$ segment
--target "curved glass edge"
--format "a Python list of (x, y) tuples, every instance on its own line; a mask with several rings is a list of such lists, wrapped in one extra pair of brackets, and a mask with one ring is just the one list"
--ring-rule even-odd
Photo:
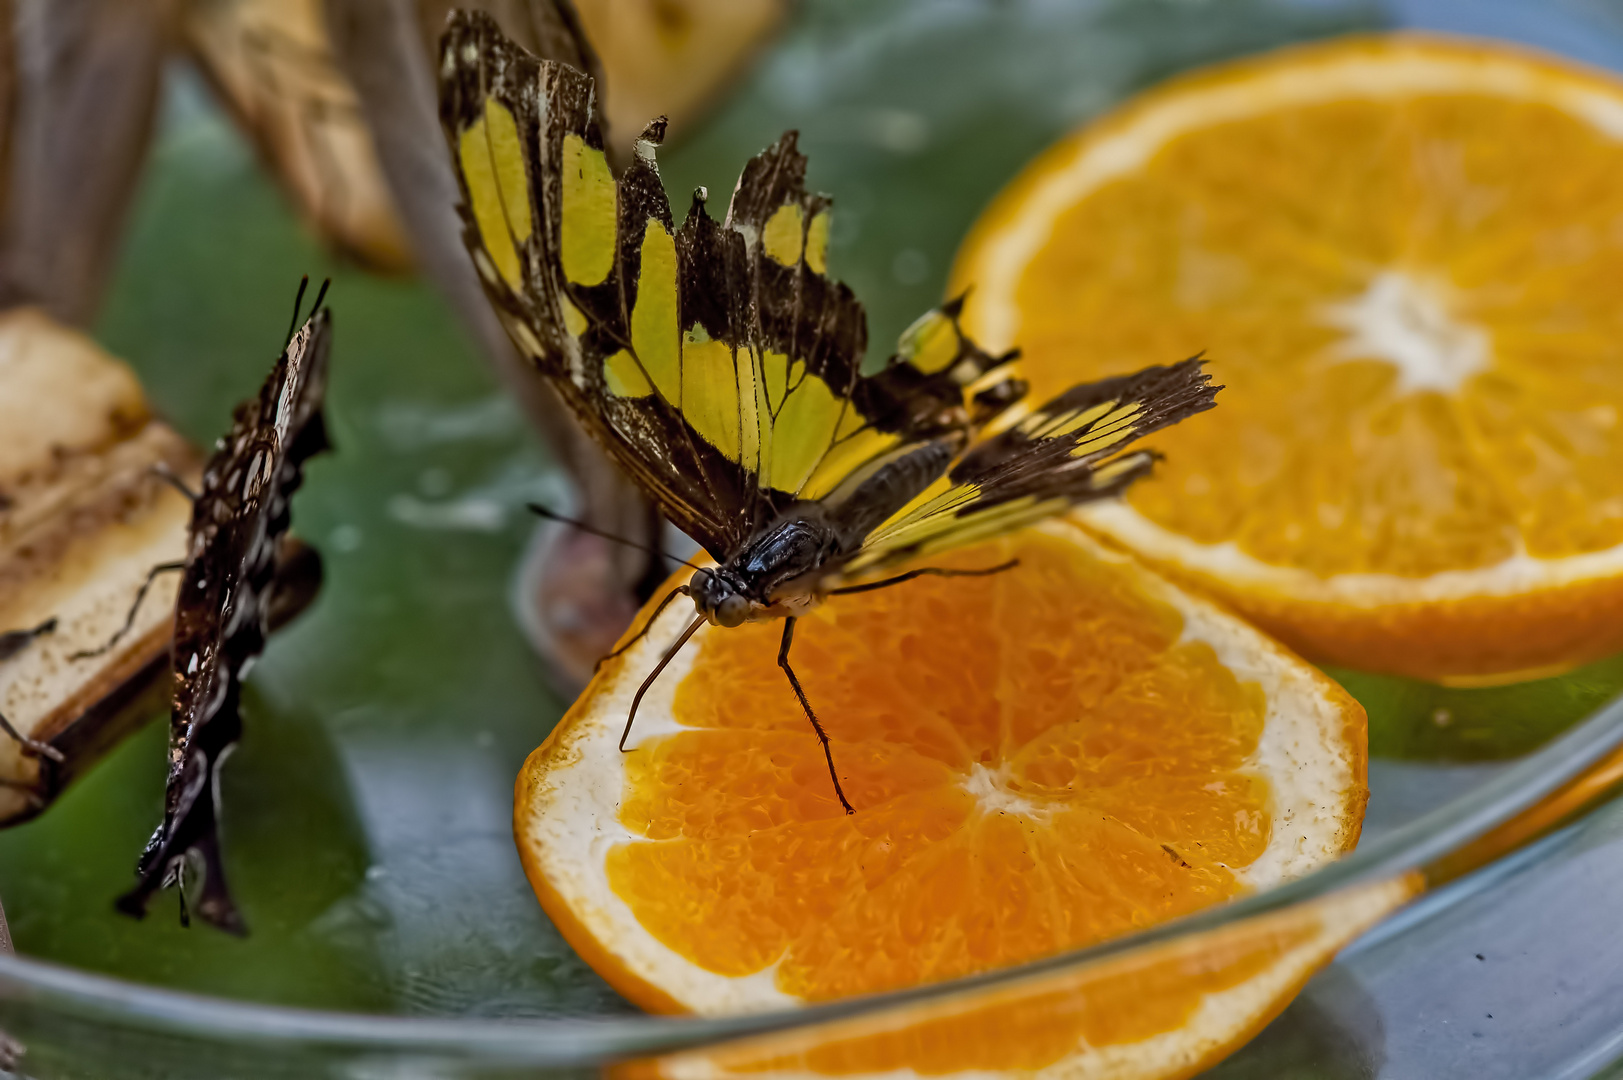
[(909, 1023), (909, 1010), (934, 1004), (973, 1001), (1031, 980), (1079, 972), (1087, 967), (1357, 889), (1415, 877), (1418, 892), (1461, 876), (1536, 839), (1577, 811), (1610, 797), (1623, 775), (1612, 755), (1623, 749), (1623, 700), (1619, 700), (1480, 788), (1299, 881), (1113, 941), (1023, 965), (943, 983), (792, 1010), (725, 1018), (636, 1017), (503, 1020), (405, 1017), (323, 1012), (230, 1001), (153, 988), (13, 955), (0, 955), (0, 1019), (23, 1012), (67, 1014), (89, 1022), (184, 1039), (315, 1046), (355, 1055), (412, 1053), (554, 1068), (585, 1067), (616, 1059), (666, 1053), (748, 1036), (813, 1029), (858, 1017), (868, 1022)]

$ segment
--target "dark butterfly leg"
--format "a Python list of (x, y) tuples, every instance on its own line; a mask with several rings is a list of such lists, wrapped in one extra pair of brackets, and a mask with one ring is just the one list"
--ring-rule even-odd
[[(0, 634), (0, 661), (7, 659), (19, 652), (36, 638), (54, 631), (58, 622), (55, 618), (51, 618), (30, 629), (12, 631)], [(61, 764), (65, 759), (63, 753), (46, 743), (22, 734), (0, 713), (0, 731), (20, 744), (26, 751)]]
[(66, 758), (62, 752), (48, 743), (23, 735), (5, 718), (4, 714), (0, 714), (0, 731), (21, 745), (25, 751), (47, 759), (58, 764), (65, 762)]
[(78, 651), (67, 657), (71, 661), (86, 659), (101, 655), (113, 648), (132, 627), (141, 605), (153, 582), (160, 574), (184, 570), (187, 563), (180, 561), (156, 564), (149, 572), (138, 591), (128, 613), (124, 624), (101, 646), (95, 649)]
[(618, 745), (621, 752), (625, 752), (625, 742), (629, 735), (637, 710), (646, 692), (668, 664), (704, 622), (704, 616), (695, 616), (694, 619), (665, 653), (659, 662), (638, 689), (628, 713), (628, 717)]
[(816, 716), (802, 687), (789, 662), (789, 653), (791, 648), (796, 618), (788, 617), (785, 621), (785, 627), (777, 663), (786, 674), (795, 693), (823, 748), (836, 795), (847, 814), (854, 814), (854, 810), (843, 792), (832, 758), (830, 741)]
[(678, 595), (685, 596), (690, 595), (689, 585), (683, 585), (675, 588), (662, 599), (652, 614), (637, 633), (624, 643), (600, 658), (593, 667), (594, 674), (606, 663), (628, 650), (646, 636), (667, 607)]
[(1019, 565), (1019, 559), (1012, 559), (1004, 563), (990, 568), (970, 570), (932, 567), (913, 570), (894, 577), (871, 583), (828, 590), (827, 595), (846, 595), (874, 591), (910, 581), (922, 576), (961, 577), (985, 577), (1006, 571)]
[(18, 630), (0, 633), (0, 661), (4, 661), (15, 655), (37, 638), (53, 632), (57, 626), (57, 619), (53, 617), (30, 629)]
[(188, 486), (185, 481), (170, 469), (168, 465), (161, 462), (151, 466), (150, 472), (158, 478), (168, 484), (182, 495), (190, 502), (194, 504), (198, 501), (199, 495)]

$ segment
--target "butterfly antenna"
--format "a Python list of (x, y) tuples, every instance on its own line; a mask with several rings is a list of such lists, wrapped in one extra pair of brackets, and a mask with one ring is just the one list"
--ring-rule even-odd
[(309, 283), (309, 275), (303, 275), (296, 295), (292, 318), (284, 342), (283, 352), (285, 352), (299, 324), (299, 314), (302, 307), (302, 300)]
[(601, 530), (580, 520), (559, 514), (540, 504), (528, 502), (527, 507), (538, 516), (570, 525), (590, 534), (662, 557), (697, 570), (706, 569), (691, 562), (652, 546), (645, 544)]
[(319, 290), (316, 298), (311, 310), (312, 317), (321, 310), (331, 282), (331, 278), (325, 278)]
[(199, 500), (200, 495), (191, 489), (189, 485), (165, 463), (159, 462), (150, 467), (149, 472), (157, 478), (172, 487), (181, 494), (190, 502), (194, 504)]

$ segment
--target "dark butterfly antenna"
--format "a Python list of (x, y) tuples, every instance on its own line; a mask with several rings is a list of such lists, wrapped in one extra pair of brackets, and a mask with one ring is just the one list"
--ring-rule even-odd
[(6, 660), (20, 651), (37, 638), (52, 633), (56, 630), (58, 620), (54, 617), (50, 617), (31, 628), (0, 633), (0, 661)]
[(190, 909), (186, 895), (186, 868), (183, 859), (172, 871), (170, 876), (177, 895), (179, 912), (179, 921), (182, 928), (189, 928), (191, 924)]
[(200, 497), (198, 493), (192, 490), (189, 485), (165, 463), (160, 462), (150, 467), (149, 472), (157, 478), (172, 487), (182, 495), (190, 502), (195, 504)]
[[(302, 306), (302, 300), (309, 283), (308, 274), (301, 276), (301, 281), (297, 291), (292, 316), (288, 330), (284, 340), (283, 352), (285, 352), (299, 324), (299, 316)], [(325, 292), (325, 286), (323, 286), (323, 295)]]
[(323, 279), (323, 281), (311, 310), (312, 317), (321, 310), (331, 282), (330, 278)]
[[(57, 626), (57, 619), (52, 617), (31, 628), (0, 633), (0, 662), (7, 659), (19, 652), (35, 639), (54, 632)], [(65, 762), (66, 758), (62, 752), (48, 743), (24, 735), (9, 722), (4, 715), (0, 713), (0, 732), (17, 742), (27, 753), (46, 758), (58, 764)]]
[(526, 503), (527, 507), (538, 516), (570, 525), (590, 534), (662, 557), (697, 570), (704, 570), (705, 568), (655, 547), (648, 545), (598, 529), (580, 520), (559, 514), (538, 503)]
[(99, 647), (75, 651), (66, 658), (71, 662), (93, 658), (109, 652), (132, 629), (141, 607), (151, 587), (161, 574), (183, 572), (188, 564), (184, 561), (175, 561), (156, 564), (152, 566), (138, 590), (121, 627), (114, 632), (108, 640)]

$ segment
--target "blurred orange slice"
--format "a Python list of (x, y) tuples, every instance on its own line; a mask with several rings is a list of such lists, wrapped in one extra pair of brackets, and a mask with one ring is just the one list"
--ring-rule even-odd
[(1022, 346), (1036, 401), (1072, 383), (1207, 349), (1225, 390), (1221, 422), (1181, 427), (1158, 437), (1167, 463), (1124, 501), (1087, 513), (1086, 523), (1183, 580), (1205, 587), (1309, 657), (1365, 669), (1461, 683), (1502, 681), (1555, 671), (1623, 650), (1623, 95), (1617, 79), (1491, 45), (1396, 35), (1299, 48), (1175, 80), (1065, 139), (1030, 165), (988, 209), (959, 254), (952, 288), (972, 287), (965, 326), (991, 349)]
[[(615, 987), (646, 1009), (720, 1014), (783, 1007), (941, 980), (1029, 960), (1119, 936), (1300, 875), (1346, 852), (1357, 840), (1366, 796), (1365, 713), (1341, 688), (1239, 620), (1186, 593), (1064, 523), (940, 559), (940, 564), (976, 568), (1018, 557), (1018, 568), (989, 578), (930, 579), (825, 603), (797, 628), (793, 664), (828, 731), (854, 817), (840, 811), (816, 740), (777, 664), (778, 624), (702, 630), (647, 694), (625, 755), (615, 749), (632, 695), (691, 614), (674, 604), (642, 642), (605, 668), (525, 767), (516, 787), (515, 830), (523, 863), (544, 907), (574, 947)], [(1157, 1011), (1177, 1030), (1179, 1011)]]

